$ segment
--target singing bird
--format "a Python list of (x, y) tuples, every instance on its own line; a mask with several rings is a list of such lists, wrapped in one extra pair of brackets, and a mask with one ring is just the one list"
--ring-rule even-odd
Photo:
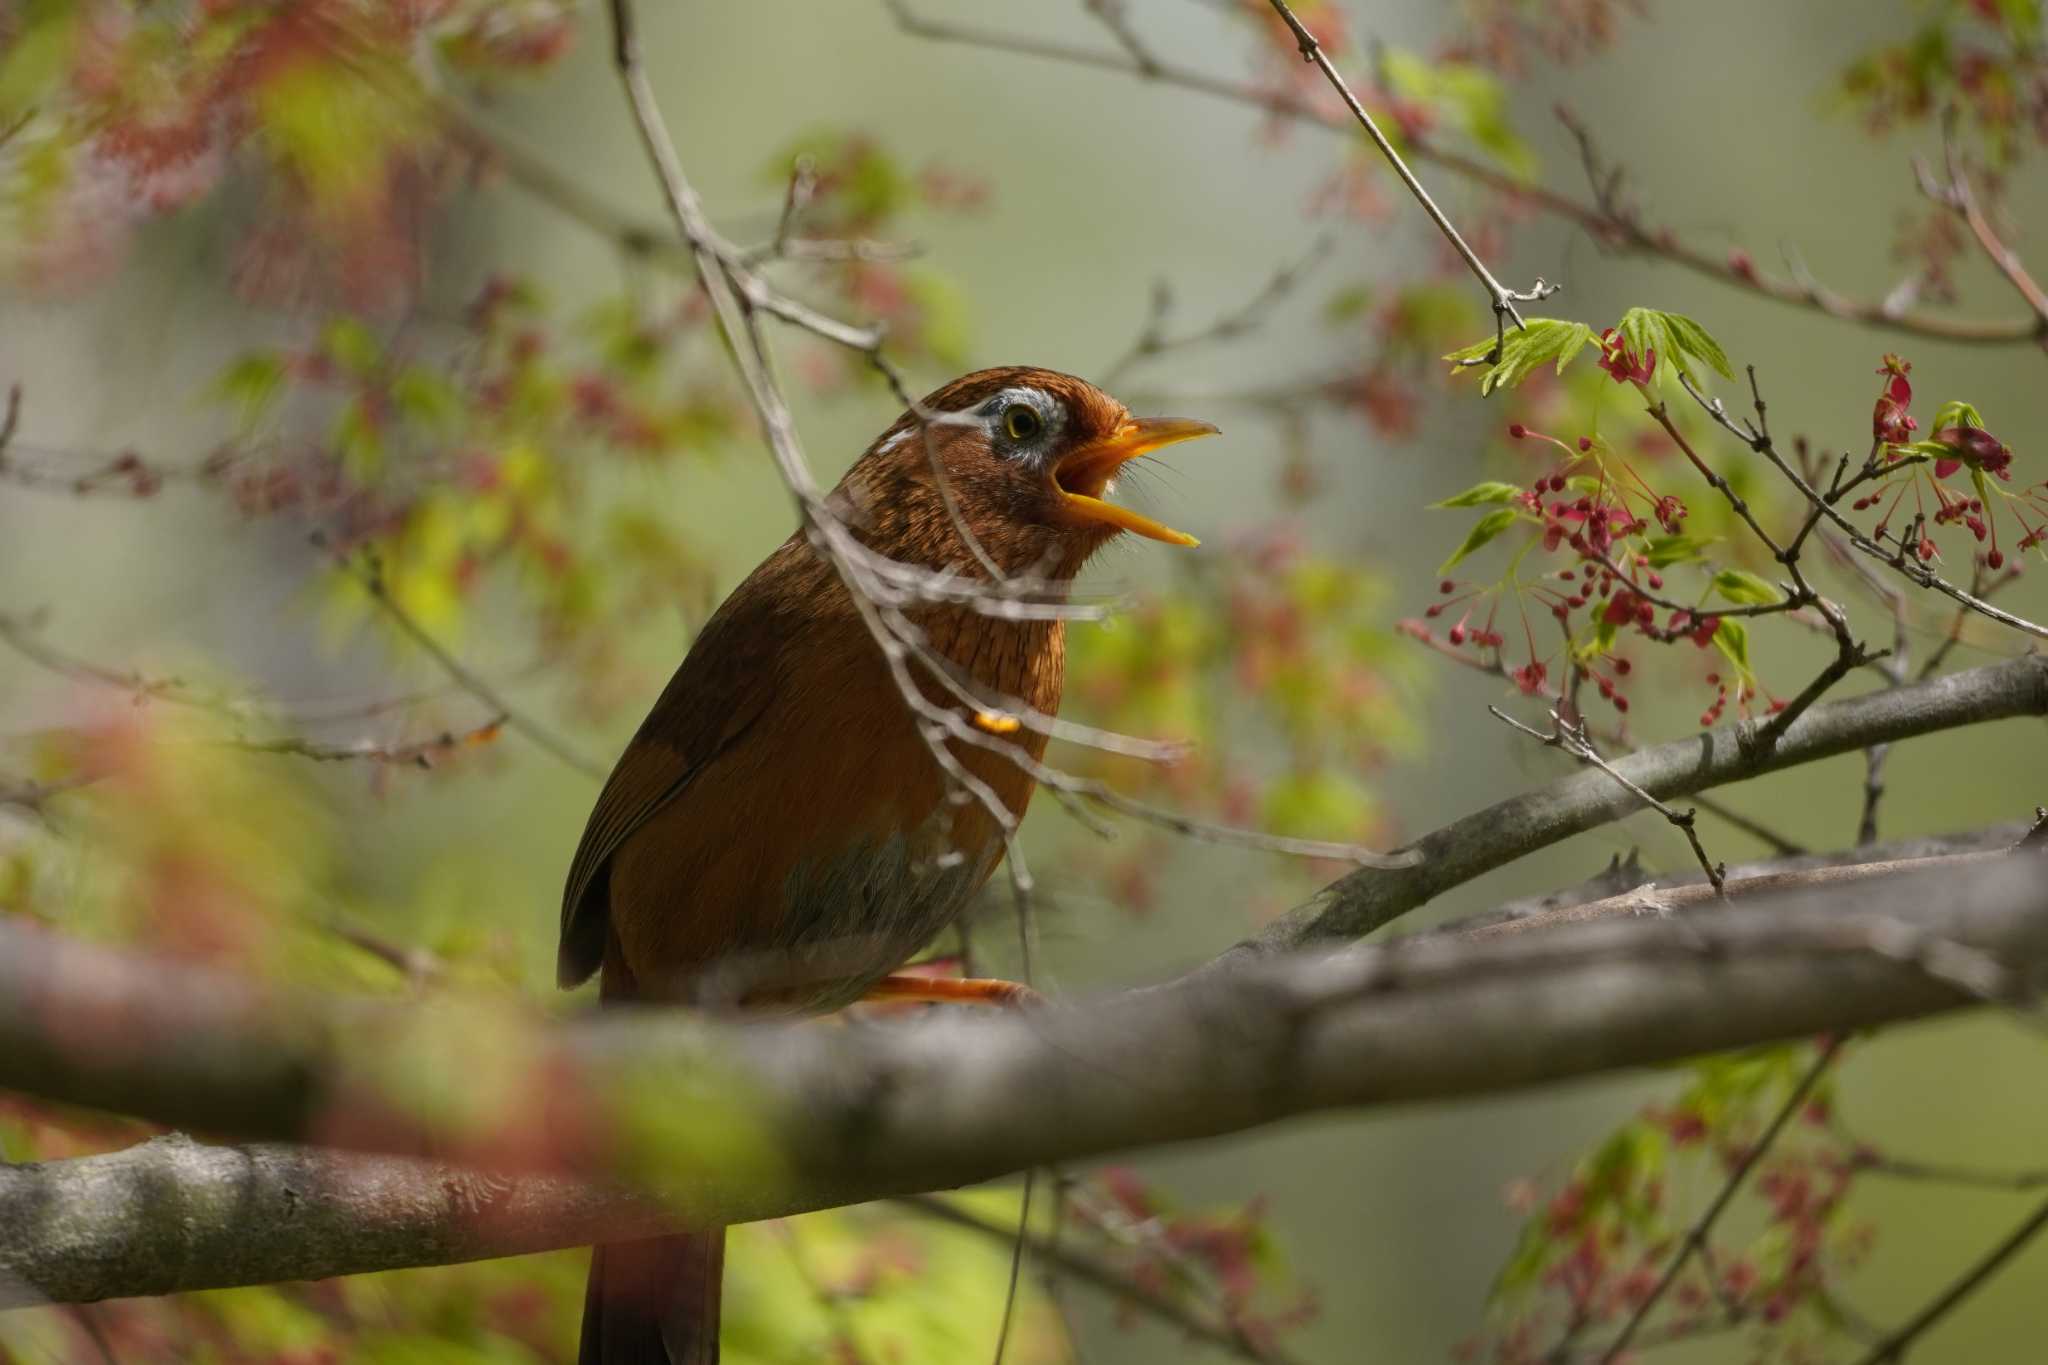
[[(948, 783), (857, 605), (836, 571), (800, 529), (764, 560), (711, 617), (606, 781), (574, 857), (564, 894), (558, 968), (565, 989), (599, 974), (603, 1001), (660, 1001), (710, 1009), (828, 1011), (868, 997), (1000, 999), (1005, 983), (933, 982), (891, 974), (955, 920), (1003, 853), (1000, 823), (981, 801), (948, 801)], [(906, 565), (988, 579), (959, 522), (1006, 577), (1031, 576), (1064, 589), (1092, 555), (1123, 531), (1182, 546), (1196, 540), (1107, 499), (1120, 467), (1146, 452), (1217, 431), (1206, 422), (1138, 417), (1089, 382), (1044, 369), (1002, 368), (971, 373), (934, 392), (880, 435), (837, 485), (828, 505), (865, 547)], [(724, 1233), (714, 1231), (599, 1247), (591, 1263), (580, 1349), (583, 1365), (709, 1365), (717, 1360)], [(954, 601), (909, 612), (932, 649), (982, 693), (1051, 715), (1060, 704), (1064, 658), (1063, 622), (1005, 617)], [(1019, 757), (1040, 758), (1047, 736), (1006, 713), (967, 708), (938, 679), (920, 675), (914, 685), (997, 740), (990, 746), (947, 740), (950, 752), (1008, 811), (1021, 816), (1035, 783)]]

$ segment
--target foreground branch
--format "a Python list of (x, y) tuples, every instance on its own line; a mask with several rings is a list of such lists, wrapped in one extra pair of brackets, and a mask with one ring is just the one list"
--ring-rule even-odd
[[(261, 996), (245, 986), (0, 925), (0, 1086), (238, 1136), (291, 1139), (605, 1179), (631, 1168), (680, 1225), (728, 1224), (985, 1180), (1031, 1167), (1234, 1132), (1311, 1111), (1486, 1094), (1782, 1039), (1875, 1026), (1986, 1000), (2024, 1001), (2048, 962), (2048, 880), (2032, 852), (1690, 914), (1622, 919), (1485, 942), (1436, 937), (1241, 963), (1085, 1005), (1004, 1017), (929, 1018), (845, 1027), (734, 1025), (663, 1013), (550, 1026), (502, 1015)], [(0, 1170), (0, 1280), (70, 1300), (488, 1255), (638, 1235), (655, 1207), (646, 1201), (524, 1181), (473, 1211), (477, 1184), (386, 1158), (266, 1151), (220, 1153), (164, 1142), (115, 1157)], [(424, 1071), (436, 1103), (408, 1108), (387, 1097), (421, 1091)], [(139, 1217), (137, 1200), (155, 1200), (178, 1217)]]

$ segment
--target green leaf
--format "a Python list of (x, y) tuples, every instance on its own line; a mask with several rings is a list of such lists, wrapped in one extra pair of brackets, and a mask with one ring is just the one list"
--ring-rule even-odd
[(1716, 573), (1713, 579), (1713, 588), (1730, 601), (1747, 605), (1769, 605), (1782, 600), (1783, 594), (1771, 583), (1758, 575), (1738, 569), (1727, 569)]
[(1662, 568), (1673, 564), (1697, 560), (1705, 546), (1711, 543), (1710, 538), (1679, 534), (1654, 538), (1648, 543), (1645, 553), (1651, 567)]
[(409, 420), (426, 427), (443, 427), (451, 425), (461, 416), (463, 405), (457, 390), (442, 376), (421, 367), (409, 366), (392, 381), (390, 394), (394, 407)]
[(1277, 779), (1266, 792), (1262, 802), (1261, 821), (1262, 827), (1300, 837), (1339, 838), (1356, 836), (1368, 827), (1376, 810), (1369, 792), (1359, 783), (1342, 774), (1325, 768), (1308, 772), (1288, 774)]
[(1722, 346), (1702, 325), (1684, 314), (1667, 313), (1663, 315), (1675, 351), (1682, 356), (1699, 360), (1726, 378), (1734, 378), (1731, 364)]
[(1720, 621), (1712, 642), (1738, 671), (1744, 681), (1753, 681), (1754, 676), (1750, 663), (1746, 628), (1738, 619), (1725, 618)]
[(208, 387), (209, 396), (234, 406), (238, 420), (246, 427), (254, 425), (273, 408), (283, 392), (286, 376), (286, 366), (281, 356), (273, 352), (253, 352), (231, 363)]
[(1437, 573), (1442, 575), (1471, 554), (1499, 535), (1519, 519), (1519, 514), (1515, 509), (1502, 507), (1490, 512), (1475, 524), (1458, 549), (1438, 568)]
[[(1984, 428), (1984, 423), (1977, 409), (1970, 403), (1958, 400), (1949, 400), (1938, 409), (1930, 430), (1937, 432), (1953, 427), (1965, 427)], [(1932, 446), (1937, 443), (1926, 442)]]
[(1339, 290), (1326, 300), (1323, 309), (1323, 315), (1326, 321), (1332, 324), (1342, 323), (1365, 315), (1373, 305), (1374, 293), (1369, 284), (1355, 284)]
[(1440, 509), (1470, 507), (1479, 505), (1512, 502), (1522, 496), (1524, 490), (1513, 484), (1495, 481), (1485, 481), (1477, 484), (1450, 498), (1431, 504), (1431, 507)]
[(351, 479), (359, 483), (373, 482), (384, 467), (385, 445), (383, 433), (362, 402), (349, 402), (337, 417), (332, 436), (336, 456)]
[[(1500, 340), (1500, 355), (1481, 377), (1480, 386), (1482, 397), (1501, 387), (1515, 387), (1541, 364), (1554, 361), (1559, 374), (1581, 350), (1595, 340), (1591, 328), (1582, 323), (1543, 318), (1529, 318), (1523, 328), (1507, 330)], [(1496, 342), (1490, 338), (1456, 350), (1442, 357), (1454, 365), (1454, 372), (1474, 367), (1492, 352)]]
[(341, 317), (331, 321), (323, 331), (321, 341), (322, 349), (337, 364), (359, 378), (371, 376), (379, 365), (383, 347), (369, 328), (355, 318)]
[(1519, 177), (1531, 177), (1537, 166), (1533, 151), (1512, 129), (1506, 91), (1496, 76), (1476, 65), (1457, 61), (1431, 62), (1399, 48), (1388, 48), (1382, 54), (1381, 69), (1388, 86), (1404, 99), (1425, 105), (1442, 116), (1444, 122), (1467, 136), (1499, 164)]
[(1699, 323), (1684, 315), (1637, 307), (1628, 309), (1615, 330), (1639, 357), (1654, 349), (1661, 363), (1671, 365), (1691, 379), (1698, 379), (1697, 365), (1702, 363), (1725, 377), (1733, 378), (1731, 365), (1722, 347)]

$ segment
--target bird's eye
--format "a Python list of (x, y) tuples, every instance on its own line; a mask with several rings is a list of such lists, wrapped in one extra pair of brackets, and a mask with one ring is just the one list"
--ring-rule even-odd
[(1036, 437), (1042, 430), (1042, 420), (1033, 408), (1025, 404), (1013, 404), (1006, 409), (1003, 415), (1004, 430), (1012, 441), (1026, 442)]

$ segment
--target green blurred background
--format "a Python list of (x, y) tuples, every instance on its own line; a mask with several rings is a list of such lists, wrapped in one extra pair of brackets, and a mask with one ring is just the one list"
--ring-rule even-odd
[[(972, 359), (1099, 373), (1132, 344), (1156, 279), (1171, 282), (1184, 325), (1236, 306), (1321, 229), (1304, 211), (1342, 144), (1312, 129), (1268, 140), (1248, 109), (1098, 71), (907, 37), (872, 0), (761, 0), (739, 5), (646, 6), (646, 49), (684, 160), (722, 223), (742, 238), (771, 228), (780, 194), (769, 157), (820, 127), (867, 129), (912, 164), (938, 160), (986, 178), (994, 193), (985, 212), (921, 223), (915, 235), (964, 295)], [(1890, 239), (1913, 190), (1905, 154), (1932, 150), (1923, 134), (1878, 142), (1826, 101), (1828, 75), (1901, 22), (1902, 4), (1663, 4), (1593, 60), (1537, 70), (1515, 90), (1517, 125), (1540, 149), (1545, 180), (1578, 193), (1583, 177), (1548, 108), (1566, 101), (1598, 131), (1656, 220), (1775, 264), (1781, 245), (1847, 294), (1880, 296), (1896, 276)], [(1269, 1196), (1272, 1226), (1298, 1278), (1319, 1288), (1323, 1313), (1295, 1342), (1306, 1360), (1435, 1361), (1472, 1330), (1519, 1224), (1500, 1196), (1514, 1177), (1555, 1175), (1670, 1080), (1649, 1074), (1488, 1101), (1304, 1122), (1135, 1160), (1193, 1204)], [(318, 643), (290, 532), (246, 526), (217, 500), (177, 493), (155, 504), (51, 498), (0, 493), (0, 559), (10, 609), (50, 605), (63, 642), (83, 655), (169, 667), (204, 660), (286, 695), (343, 695), (384, 675), (373, 642)], [(34, 396), (24, 434), (49, 447), (202, 453), (218, 435), (218, 416), (192, 398), (238, 351), (288, 324), (221, 302), (218, 236), (202, 215), (155, 230), (121, 275), (84, 297), (0, 296), (0, 374)], [(1882, 350), (1906, 349), (1924, 394), (1969, 396), (2037, 472), (2048, 396), (2038, 352), (1900, 342), (1647, 262), (1610, 259), (1554, 222), (1524, 227), (1503, 276), (1563, 281), (1551, 312), (1598, 321), (1640, 303), (1692, 314), (1767, 378), (1775, 429), (1856, 444)], [(512, 937), (537, 991), (550, 976), (558, 885), (593, 792), (586, 782), (509, 738), (496, 773), (380, 803), (348, 772), (323, 775), (352, 881), (413, 917), (392, 930), (426, 935), (481, 908)], [(1219, 421), (1226, 438), (1187, 449), (1143, 494), (1150, 510), (1213, 541), (1271, 510), (1279, 431), (1223, 395), (1341, 368), (1356, 337), (1322, 321), (1319, 300), (1346, 279), (1423, 273), (1439, 247), (1405, 203), (1383, 223), (1338, 222), (1333, 257), (1249, 339), (1163, 358), (1120, 386), (1127, 401)], [(2037, 1161), (2048, 1124), (2041, 1041), (2004, 1020), (1974, 1017), (1901, 1030), (1855, 1055), (1842, 1082), (1849, 1125), (1903, 1152), (2002, 1166)], [(1317, 416), (1313, 435), (1326, 486), (1305, 517), (1318, 550), (1372, 559), (1388, 576), (1388, 621), (1423, 604), (1456, 526), (1419, 510), (1487, 469), (1494, 413), (1464, 391), (1430, 402), (1418, 437), (1390, 443), (1350, 420)], [(1176, 846), (1157, 914), (1134, 920), (1050, 865), (1043, 981), (1067, 993), (1154, 979), (1209, 956), (1245, 933), (1278, 869), (1260, 855)], [(1411, 687), (1427, 742), (1379, 783), (1399, 830), (1417, 833), (1556, 772), (1555, 756), (1514, 742), (1483, 710), (1501, 688), (1460, 669), (1423, 666)], [(1904, 746), (1891, 760), (1886, 837), (2015, 820), (2044, 798), (2040, 723), (2014, 721)], [(653, 221), (660, 209), (591, 22), (567, 68), (487, 109), (492, 122)], [(569, 305), (636, 282), (603, 244), (503, 187), (467, 199), (440, 237), (431, 289), (453, 299), (499, 268), (528, 272)], [(1863, 1207), (1883, 1231), (1851, 1297), (1872, 1317), (1898, 1319), (2005, 1230), (2020, 1212), (2008, 1196), (1869, 1184)], [(663, 512), (715, 561), (721, 593), (790, 530), (791, 510), (765, 458), (739, 452), (648, 483)], [(2024, 1362), (2048, 1355), (2048, 1247), (2037, 1246), (1915, 1353), (1916, 1362)], [(1422, 913), (1429, 920), (1575, 881), (1634, 846), (1653, 867), (1683, 869), (1685, 848), (1655, 819), (1633, 819), (1482, 878)], [(1862, 767), (1852, 756), (1736, 789), (1743, 809), (1816, 849), (1852, 842)], [(865, 389), (799, 401), (807, 447), (830, 479), (894, 416), (885, 395)], [(1227, 71), (1242, 64), (1242, 33), (1205, 5), (1141, 0), (1133, 11), (1164, 52)], [(1154, 1325), (1119, 1326), (1102, 1302), (1078, 1293), (1087, 1361), (1177, 1361), (1193, 1350)], [(927, 2), (937, 13), (1100, 45), (1104, 36), (1075, 6)], [(1426, 48), (1457, 22), (1450, 6), (1394, 0), (1349, 8), (1359, 33)], [(65, 719), (74, 700), (13, 658), (0, 656), (0, 692), (18, 729)], [(1169, 552), (1148, 544), (1124, 549), (1094, 571), (1101, 586), (1156, 581)], [(677, 658), (688, 636), (681, 611), (649, 614), (637, 641), (650, 661)], [(2017, 303), (1976, 270), (1965, 273), (1965, 312), (2011, 314)], [(1823, 657), (1816, 642), (1779, 638), (1771, 649), (1786, 682)], [(1644, 738), (1684, 733), (1696, 698), (1638, 718)], [(487, 673), (525, 661), (479, 634), (464, 650)], [(1767, 850), (1717, 824), (1710, 846), (1732, 862)], [(1051, 850), (1060, 811), (1041, 802), (1029, 846)], [(2037, 177), (2014, 198), (2023, 217), (2045, 208)], [(631, 723), (580, 740), (609, 755)], [(1454, 216), (1467, 194), (1431, 176)], [(1689, 1358), (1743, 1359), (1729, 1340)], [(545, 711), (547, 691), (510, 688)]]

